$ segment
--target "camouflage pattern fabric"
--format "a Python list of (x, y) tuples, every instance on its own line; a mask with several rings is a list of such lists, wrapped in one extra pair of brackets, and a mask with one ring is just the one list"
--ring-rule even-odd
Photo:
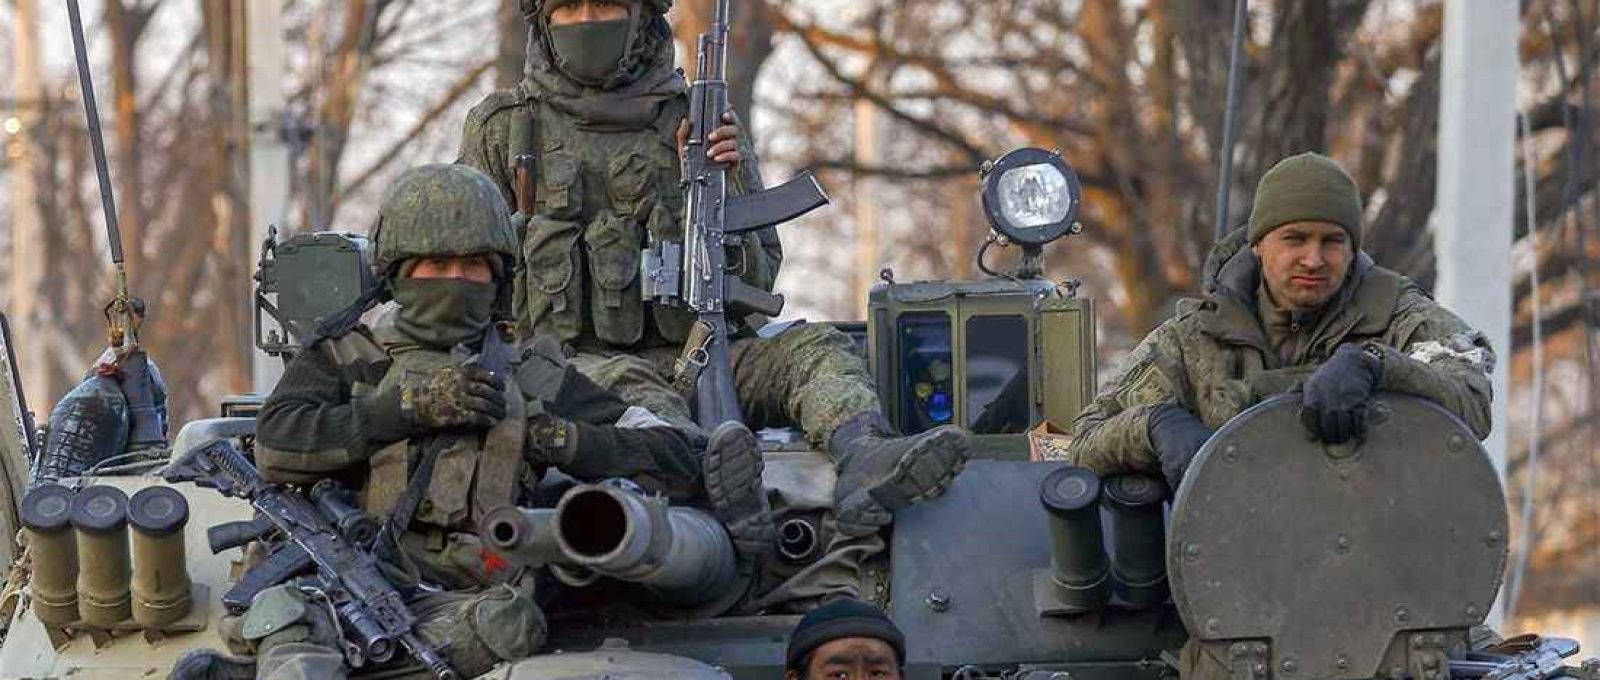
[[(479, 676), (503, 661), (514, 661), (532, 656), (544, 639), (546, 620), (531, 598), (504, 585), (475, 592), (417, 592), (406, 604), (418, 618), (418, 634), (441, 651), (454, 669), (464, 678)], [(349, 669), (339, 649), (338, 633), (327, 605), (285, 584), (261, 592), (243, 618), (240, 632), (245, 640), (233, 642), (256, 650), (258, 678), (277, 680), (335, 680), (349, 676)], [(402, 667), (410, 661), (402, 652), (387, 667)]]
[[(794, 426), (805, 432), (811, 444), (823, 451), (837, 426), (859, 414), (880, 411), (880, 403), (864, 360), (856, 354), (853, 341), (834, 327), (818, 324), (801, 324), (771, 338), (743, 338), (732, 343), (731, 352), (735, 386), (746, 422), (752, 428)], [(661, 348), (631, 353), (604, 350), (581, 351), (569, 361), (597, 383), (632, 404), (644, 407), (678, 428), (696, 428), (686, 396), (671, 383), (672, 365), (679, 355), (678, 348)]]
[[(1374, 265), (1364, 253), (1359, 255), (1343, 291), (1294, 341), (1269, 341), (1256, 301), (1259, 284), (1259, 262), (1243, 244), (1244, 231), (1239, 230), (1217, 245), (1208, 264), (1212, 292), (1204, 299), (1181, 302), (1177, 314), (1150, 333), (1124, 360), (1114, 378), (1076, 420), (1067, 459), (1103, 475), (1130, 471), (1159, 472), (1158, 460), (1148, 436), (1148, 417), (1156, 406), (1170, 401), (1184, 405), (1214, 429), (1263, 398), (1289, 391), (1345, 343), (1371, 343), (1384, 347), (1383, 378), (1378, 389), (1430, 398), (1458, 416), (1482, 439), (1490, 428), (1491, 385), (1488, 376), (1496, 359), (1484, 336), (1435, 302), (1408, 278)], [(1284, 346), (1293, 347), (1286, 360), (1279, 350)]]
[[(660, 308), (641, 300), (639, 276), (643, 245), (649, 238), (682, 241), (683, 195), (679, 184), (680, 162), (676, 148), (676, 132), (688, 109), (685, 93), (672, 93), (638, 129), (592, 128), (534, 96), (526, 87), (490, 94), (469, 113), (457, 162), (479, 169), (495, 181), (508, 205), (516, 206), (514, 155), (533, 155), (538, 161), (534, 215), (517, 215), (524, 233), (513, 295), (518, 337), (549, 336), (583, 346), (638, 349), (680, 344), (692, 320), (684, 311)], [(730, 247), (729, 261), (747, 284), (771, 291), (782, 260), (782, 248), (774, 228), (747, 234)], [(735, 195), (761, 187), (759, 164), (747, 129), (738, 144), (743, 160), (729, 181)]]
[(465, 426), (492, 426), (496, 416), (504, 416), (503, 381), (479, 367), (447, 366), (428, 371), (405, 371), (400, 380), (400, 411), (419, 427), (428, 430)]
[[(491, 427), (478, 429), (484, 436), (454, 436), (435, 427), (424, 431), (442, 438), (442, 446), (436, 455), (433, 472), (412, 522), (438, 530), (474, 531), (477, 523), (488, 511), (517, 501), (528, 466), (524, 457), (527, 422), (523, 409), (525, 403), (516, 385), (500, 380), (500, 402), (506, 407)], [(412, 438), (391, 442), (370, 458), (363, 493), (364, 508), (378, 517), (388, 517), (410, 484), (412, 473), (430, 439), (422, 433)], [(385, 344), (394, 362), (374, 391), (385, 392), (396, 382), (402, 385), (414, 384), (416, 376), (428, 376), (427, 384), (442, 382), (448, 389), (428, 390), (444, 395), (460, 393), (453, 380), (471, 367), (461, 367), (460, 359), (447, 352), (399, 344)], [(437, 395), (431, 408), (442, 412), (451, 409), (467, 410)], [(366, 385), (352, 386), (352, 394), (363, 392)], [(378, 329), (379, 337), (390, 337), (390, 330)]]
[(392, 268), (403, 260), (416, 257), (497, 254), (509, 259), (516, 258), (518, 247), (506, 205), (495, 200), (496, 188), (490, 178), (459, 165), (431, 164), (408, 169), (385, 190), (376, 229), (373, 264), (380, 276), (390, 273)]

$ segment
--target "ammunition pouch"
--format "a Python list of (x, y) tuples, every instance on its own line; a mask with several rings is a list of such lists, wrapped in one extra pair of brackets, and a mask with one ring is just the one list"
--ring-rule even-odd
[[(508, 414), (489, 430), (480, 441), (480, 437), (440, 434), (448, 439), (439, 450), (412, 521), (442, 529), (466, 526), (488, 511), (515, 502), (523, 469), (522, 452), (526, 426), (524, 399), (517, 384), (513, 381), (506, 386)], [(369, 462), (369, 474), (363, 495), (363, 508), (374, 517), (389, 518), (402, 503), (421, 459), (423, 437), (393, 442), (374, 453)], [(447, 354), (417, 351), (398, 354), (378, 389), (399, 378), (408, 370), (427, 370), (454, 361)]]
[(583, 330), (583, 273), (579, 262), (577, 249), (582, 227), (576, 223), (543, 216), (535, 216), (529, 221), (526, 240), (523, 245), (526, 280), (525, 320), (532, 331), (567, 341), (577, 338)]
[(643, 305), (638, 278), (642, 253), (638, 230), (631, 220), (605, 210), (586, 228), (585, 241), (591, 272), (591, 309), (596, 335), (605, 343), (620, 346), (633, 346), (643, 337)]

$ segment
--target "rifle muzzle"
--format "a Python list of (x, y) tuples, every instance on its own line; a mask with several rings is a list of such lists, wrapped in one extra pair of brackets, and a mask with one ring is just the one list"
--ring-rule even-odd
[(566, 493), (556, 507), (554, 521), (556, 540), (566, 561), (616, 579), (638, 583), (669, 604), (689, 607), (708, 604), (723, 599), (738, 583), (734, 546), (723, 527), (713, 517), (694, 509), (668, 506), (664, 498), (646, 498), (639, 493), (605, 484), (579, 485)]
[(189, 518), (189, 506), (184, 496), (172, 487), (154, 486), (137, 491), (129, 501), (128, 520), (132, 527), (133, 569), (132, 591), (133, 599), (133, 616), (136, 622), (148, 629), (158, 629), (176, 622), (188, 614), (192, 605), (189, 592), (190, 582), (186, 569), (184, 530)]
[(131, 571), (128, 534), (126, 528), (129, 498), (122, 490), (111, 486), (92, 486), (78, 492), (71, 503), (71, 521), (76, 531), (76, 547), (80, 562), (77, 582), (79, 614), (84, 624), (93, 628), (109, 629), (131, 616)]
[(75, 494), (71, 489), (57, 484), (45, 484), (29, 490), (21, 502), (20, 518), (25, 530), (32, 563), (30, 585), (33, 595), (33, 608), (41, 622), (50, 626), (65, 626), (77, 620), (79, 601), (76, 583), (79, 568), (75, 534), (70, 528), (72, 502)]

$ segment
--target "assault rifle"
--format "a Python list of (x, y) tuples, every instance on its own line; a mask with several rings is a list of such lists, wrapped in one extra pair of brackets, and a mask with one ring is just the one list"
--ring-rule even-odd
[(698, 318), (678, 370), (681, 382), (696, 388), (696, 420), (708, 430), (723, 422), (741, 419), (733, 383), (729, 350), (727, 314), (728, 308), (774, 316), (782, 310), (783, 298), (748, 285), (729, 272), (725, 247), (738, 245), (744, 234), (791, 220), (827, 203), (829, 198), (808, 171), (777, 187), (734, 196), (728, 195), (727, 166), (708, 159), (709, 135), (723, 124), (722, 117), (729, 109), (726, 73), (729, 38), (729, 0), (716, 0), (713, 23), (700, 38), (696, 78), (690, 89), (689, 136), (682, 160), (682, 178), (686, 194), (685, 243), (652, 243), (643, 260), (642, 285), (644, 298), (666, 306), (687, 306)]
[(1576, 640), (1561, 638), (1536, 638), (1532, 636), (1520, 636), (1507, 641), (1507, 643), (1523, 642), (1529, 645), (1527, 650), (1512, 655), (1472, 653), (1467, 660), (1453, 660), (1449, 663), (1452, 678), (1492, 680), (1548, 680), (1556, 678), (1577, 678), (1583, 680), (1595, 680), (1600, 677), (1600, 661), (1587, 661), (1579, 668), (1569, 668), (1564, 660), (1580, 651)]
[(344, 637), (344, 654), (353, 667), (385, 662), (394, 657), (398, 645), (441, 680), (455, 680), (458, 676), (438, 652), (416, 633), (416, 618), (406, 606), (403, 597), (383, 575), (373, 554), (354, 545), (319, 505), (300, 493), (269, 483), (230, 441), (220, 440), (192, 450), (167, 468), (163, 476), (169, 482), (192, 482), (250, 502), (257, 512), (256, 531), (230, 531), (223, 543), (274, 532), (285, 539), (266, 561), (255, 568), (279, 578), (309, 567), (313, 573), (299, 580), (300, 588), (324, 597), (337, 615)]

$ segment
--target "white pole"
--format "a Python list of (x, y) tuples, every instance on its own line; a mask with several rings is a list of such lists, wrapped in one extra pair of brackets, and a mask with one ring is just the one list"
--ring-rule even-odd
[[(1437, 300), (1488, 336), (1500, 358), (1494, 373), (1493, 432), (1484, 444), (1502, 476), (1506, 466), (1508, 377), (1511, 360), (1514, 155), (1516, 120), (1519, 13), (1516, 0), (1476, 0), (1444, 3), (1445, 20), (1439, 136), (1437, 209), (1434, 230), (1438, 267)], [(1500, 608), (1494, 607), (1489, 623), (1497, 626)]]
[[(281, 232), (287, 227), (290, 175), (289, 149), (281, 133), (286, 100), (282, 81), (287, 64), (285, 53), (280, 2), (269, 0), (253, 0), (245, 2), (248, 42), (249, 145), (250, 179), (251, 267), (259, 260), (261, 245), (270, 226), (278, 226)], [(272, 389), (282, 371), (281, 361), (257, 350), (253, 354), (253, 384), (255, 392), (266, 393)], [(270, 320), (263, 320), (267, 328), (277, 328)]]
[[(881, 264), (881, 226), (877, 207), (883, 186), (880, 180), (870, 175), (856, 177), (853, 184), (857, 231), (855, 281), (853, 296), (856, 306), (853, 312), (860, 318), (866, 318), (869, 293), (878, 280), (878, 274)], [(882, 160), (879, 119), (876, 105), (862, 97), (854, 104), (855, 142), (854, 154), (857, 162), (864, 166), (879, 167)]]

